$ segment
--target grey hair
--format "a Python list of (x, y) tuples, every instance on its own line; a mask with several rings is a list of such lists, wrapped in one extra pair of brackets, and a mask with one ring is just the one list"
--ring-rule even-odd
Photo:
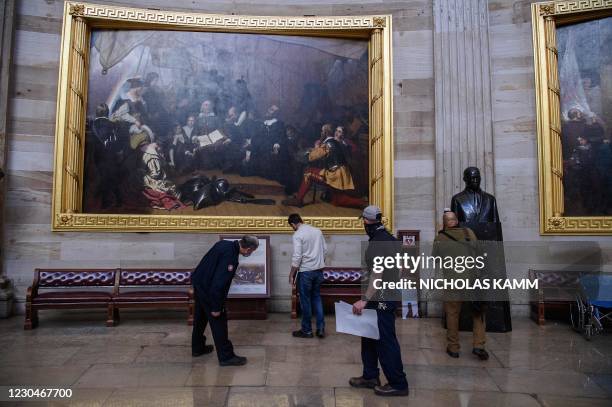
[(259, 240), (257, 237), (250, 235), (245, 235), (241, 238), (240, 242), (240, 246), (244, 249), (251, 249), (255, 250), (258, 248), (259, 244)]

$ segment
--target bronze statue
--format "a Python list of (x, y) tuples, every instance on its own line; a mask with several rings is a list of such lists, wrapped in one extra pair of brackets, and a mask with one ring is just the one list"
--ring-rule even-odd
[(453, 196), (451, 203), (451, 209), (456, 215), (462, 227), (468, 227), (473, 230), (479, 240), (503, 241), (502, 231), (495, 197), (480, 188), (481, 181), (481, 177), (479, 169), (475, 167), (469, 167), (464, 170), (463, 179), (465, 183), (466, 187), (463, 191)]
[[(495, 197), (480, 188), (481, 176), (479, 169), (475, 167), (469, 167), (464, 170), (463, 177), (466, 186), (463, 191), (453, 196), (451, 202), (451, 209), (457, 216), (460, 226), (472, 229), (478, 239), (482, 241), (503, 241), (502, 229)], [(470, 305), (466, 301), (462, 307), (460, 322), (460, 329), (471, 331), (472, 327), (471, 312), (467, 307), (480, 307), (485, 308), (487, 332), (507, 332), (512, 330), (509, 302), (505, 301), (494, 301), (483, 303), (474, 302)], [(488, 276), (494, 278), (506, 278), (505, 258), (503, 247), (497, 247), (488, 259)]]

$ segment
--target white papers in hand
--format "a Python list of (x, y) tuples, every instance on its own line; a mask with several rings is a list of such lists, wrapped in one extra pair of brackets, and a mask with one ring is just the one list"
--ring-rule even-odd
[(364, 309), (361, 315), (357, 315), (353, 314), (351, 305), (342, 301), (335, 303), (336, 331), (339, 332), (378, 340), (380, 336), (377, 323), (377, 315), (375, 310), (369, 309)]

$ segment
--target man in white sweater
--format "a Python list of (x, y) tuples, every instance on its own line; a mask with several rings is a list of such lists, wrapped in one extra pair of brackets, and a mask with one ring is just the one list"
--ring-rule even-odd
[(325, 326), (322, 303), (320, 293), (320, 286), (323, 280), (323, 274), (324, 260), (327, 248), (322, 232), (317, 228), (304, 223), (299, 214), (291, 214), (288, 219), (289, 224), (295, 232), (293, 236), (293, 253), (289, 281), (290, 285), (297, 284), (302, 315), (301, 329), (292, 333), (294, 337), (305, 338), (313, 338), (311, 321), (312, 315), (312, 308), (314, 308), (316, 316), (316, 336), (323, 339), (325, 335)]

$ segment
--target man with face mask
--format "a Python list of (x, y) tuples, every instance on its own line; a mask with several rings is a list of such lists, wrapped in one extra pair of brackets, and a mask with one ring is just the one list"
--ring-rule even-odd
[(192, 336), (192, 356), (196, 357), (213, 351), (213, 345), (206, 345), (205, 328), (209, 323), (217, 352), (218, 359), (221, 366), (237, 366), (244, 365), (247, 361), (245, 357), (238, 356), (234, 353), (232, 344), (228, 337), (227, 317), (224, 306), (232, 280), (238, 267), (239, 254), (248, 258), (258, 247), (259, 241), (256, 236), (245, 235), (238, 241), (221, 240), (214, 245), (202, 259), (194, 271), (192, 277), (195, 299), (194, 321)]
[[(395, 330), (395, 312), (397, 305), (395, 301), (385, 300), (384, 292), (377, 292), (373, 285), (373, 276), (369, 276), (369, 283), (364, 300), (359, 300), (353, 304), (353, 313), (357, 315), (361, 314), (364, 308), (376, 310), (380, 336), (378, 340), (362, 337), (361, 342), (361, 353), (363, 365), (363, 374), (359, 377), (353, 377), (348, 381), (351, 386), (359, 388), (372, 388), (378, 396), (405, 396), (409, 394), (408, 384), (403, 368), (400, 349)], [(379, 207), (371, 205), (363, 210), (362, 216), (365, 230), (369, 237), (369, 243), (365, 256), (368, 274), (373, 268), (374, 251), (385, 250), (381, 245), (375, 249), (376, 244), (371, 242), (387, 242), (391, 245), (398, 240), (388, 232), (382, 222), (382, 213)], [(387, 385), (381, 386), (380, 384), (378, 364), (379, 362), (388, 381)], [(387, 280), (386, 276), (382, 279)]]

